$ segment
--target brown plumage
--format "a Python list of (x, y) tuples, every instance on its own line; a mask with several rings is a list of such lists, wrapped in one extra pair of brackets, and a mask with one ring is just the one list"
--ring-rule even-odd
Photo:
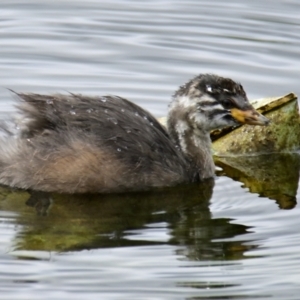
[(255, 112), (249, 103), (242, 87), (231, 80), (213, 75), (199, 75), (176, 92), (169, 111), (168, 133), (151, 114), (128, 100), (115, 96), (94, 97), (70, 94), (45, 95), (16, 93), (21, 101), (18, 106), (21, 118), (17, 121), (18, 135), (7, 135), (0, 140), (0, 183), (18, 188), (61, 193), (103, 193), (145, 190), (155, 187), (170, 186), (185, 182), (195, 182), (214, 175), (214, 167), (210, 152), (209, 130), (240, 123), (230, 114), (233, 108), (243, 112), (251, 110), (257, 123), (263, 125), (267, 123), (267, 119)]

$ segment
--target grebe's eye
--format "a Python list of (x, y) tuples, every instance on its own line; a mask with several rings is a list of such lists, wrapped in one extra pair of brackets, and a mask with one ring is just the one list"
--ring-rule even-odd
[(229, 98), (227, 98), (223, 100), (222, 103), (222, 104), (225, 109), (229, 109), (236, 106), (236, 104), (233, 99)]

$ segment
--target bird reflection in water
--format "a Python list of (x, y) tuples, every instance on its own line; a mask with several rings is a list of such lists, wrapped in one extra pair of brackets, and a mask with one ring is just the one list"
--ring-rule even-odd
[[(244, 258), (244, 253), (255, 246), (252, 242), (249, 246), (241, 240), (232, 242), (231, 238), (249, 233), (252, 229), (240, 224), (233, 224), (229, 218), (223, 218), (213, 219), (209, 207), (214, 185), (214, 180), (210, 179), (201, 184), (182, 185), (175, 188), (166, 188), (155, 191), (123, 194), (89, 195), (62, 195), (54, 194), (50, 196), (42, 193), (32, 193), (27, 203), (38, 211), (40, 215), (44, 215), (47, 210), (47, 202), (52, 204), (52, 197), (54, 202), (47, 216), (42, 217), (29, 211), (33, 208), (26, 206), (20, 207), (20, 197), (10, 197), (9, 201), (1, 201), (1, 210), (17, 210), (19, 214), (15, 221), (20, 225), (15, 250), (29, 250), (56, 251), (60, 252), (111, 247), (163, 245), (178, 245), (177, 254), (189, 260), (223, 259), (237, 259)], [(151, 230), (160, 224), (166, 224), (167, 237), (165, 241), (140, 238), (137, 232)], [(221, 243), (213, 240), (222, 239)], [(23, 201), (26, 196), (23, 191)]]

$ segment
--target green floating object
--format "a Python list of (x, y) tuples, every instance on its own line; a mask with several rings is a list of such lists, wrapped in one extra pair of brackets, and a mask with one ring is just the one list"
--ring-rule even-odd
[(268, 126), (258, 126), (244, 125), (237, 128), (228, 128), (221, 131), (212, 132), (213, 148), (213, 152), (214, 156), (226, 156), (249, 155), (279, 152), (292, 152), (300, 149), (300, 122), (298, 104), (296, 95), (292, 93), (281, 97), (260, 99), (252, 102), (253, 106), (261, 113), (268, 117), (271, 121)]

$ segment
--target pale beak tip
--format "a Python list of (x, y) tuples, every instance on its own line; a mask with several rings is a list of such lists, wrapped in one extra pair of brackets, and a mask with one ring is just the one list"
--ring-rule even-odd
[(268, 126), (271, 121), (269, 121), (271, 120), (262, 115), (260, 115), (260, 117), (259, 121), (261, 121), (261, 125), (264, 126)]

